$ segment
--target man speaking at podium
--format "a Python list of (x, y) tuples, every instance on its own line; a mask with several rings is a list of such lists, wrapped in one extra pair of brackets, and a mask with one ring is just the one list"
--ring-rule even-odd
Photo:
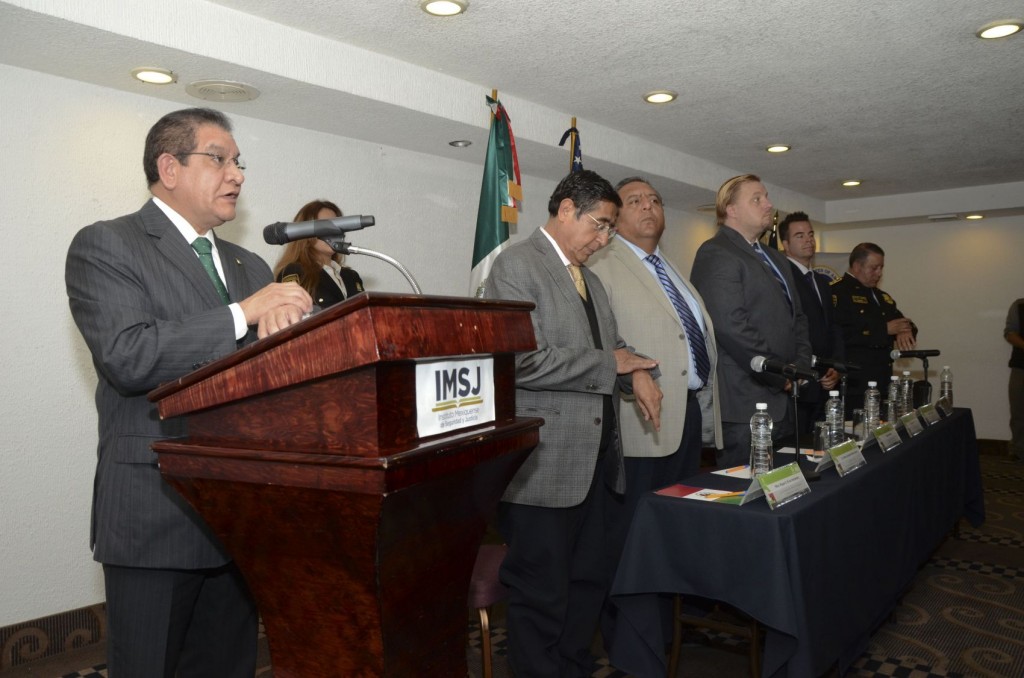
[(604, 286), (583, 264), (613, 237), (621, 199), (609, 183), (594, 172), (582, 170), (563, 178), (548, 201), (549, 220), (526, 240), (504, 250), (495, 261), (488, 282), (488, 296), (535, 303), (531, 316), (538, 349), (516, 355), (516, 415), (544, 418), (540, 442), (511, 481), (498, 507), (498, 529), (510, 547), (499, 576), (509, 590), (507, 622), (509, 634), (509, 661), (516, 676), (576, 678), (592, 675), (591, 645), (619, 555), (607, 536), (624, 488), (623, 455), (616, 424), (620, 388), (633, 391), (645, 415), (659, 428), (661, 393), (648, 372), (658, 363), (633, 353), (620, 338)]
[(181, 418), (160, 421), (156, 406), (148, 401), (147, 392), (298, 320), (312, 307), (310, 296), (296, 283), (274, 283), (269, 266), (255, 254), (214, 236), (213, 229), (233, 219), (245, 174), (228, 118), (211, 109), (188, 109), (167, 114), (148, 131), (142, 163), (153, 198), (136, 213), (84, 227), (73, 239), (66, 262), (66, 283), (72, 315), (90, 350), (98, 379), (95, 399), (99, 426), (98, 464), (94, 483), (91, 542), (95, 560), (103, 564), (108, 621), (107, 667), (111, 677), (253, 678), (256, 660), (257, 612), (240, 573), (204, 521), (161, 477), (151, 443), (188, 434)]

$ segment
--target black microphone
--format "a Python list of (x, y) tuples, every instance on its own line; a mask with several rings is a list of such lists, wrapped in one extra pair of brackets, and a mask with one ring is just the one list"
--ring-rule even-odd
[(292, 223), (279, 222), (266, 226), (263, 233), (265, 242), (269, 244), (285, 244), (291, 241), (314, 237), (318, 238), (337, 237), (348, 231), (359, 230), (375, 224), (375, 218), (371, 215), (353, 215), (334, 218)]
[(861, 366), (853, 363), (845, 362), (830, 358), (825, 358), (812, 355), (811, 363), (812, 367), (821, 367), (834, 369), (840, 373), (845, 373), (853, 371), (859, 371)]
[(750, 366), (753, 371), (758, 373), (765, 372), (782, 375), (790, 379), (801, 379), (816, 380), (820, 377), (817, 372), (809, 369), (797, 367), (796, 365), (785, 363), (760, 356), (755, 356), (751, 361)]
[(940, 356), (940, 350), (933, 349), (923, 350), (907, 350), (903, 351), (895, 349), (890, 352), (890, 358), (894, 360), (902, 358), (922, 358)]

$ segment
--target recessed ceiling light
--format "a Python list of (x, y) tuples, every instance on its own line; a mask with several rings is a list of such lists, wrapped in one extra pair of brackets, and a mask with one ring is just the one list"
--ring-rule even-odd
[(850, 179), (852, 180), (847, 180), (842, 182), (842, 186), (847, 187), (855, 187), (860, 186), (862, 182), (859, 180), (854, 180)]
[(452, 16), (460, 14), (464, 12), (468, 9), (468, 0), (422, 0), (419, 7), (425, 12), (434, 16)]
[(176, 82), (177, 76), (171, 70), (151, 67), (140, 67), (132, 70), (131, 75), (137, 79), (145, 83), (162, 85)]
[(200, 99), (218, 102), (240, 102), (254, 100), (260, 96), (260, 92), (257, 88), (243, 83), (224, 80), (195, 80), (186, 87), (187, 94)]
[(464, 148), (469, 146), (473, 143), (469, 140), (463, 140), (454, 140), (449, 142), (449, 146), (450, 145), (457, 148)]
[(661, 104), (668, 103), (674, 100), (678, 97), (678, 93), (672, 90), (655, 90), (644, 95), (644, 100), (649, 103), (654, 104)]
[(770, 153), (783, 153), (792, 150), (790, 146), (782, 144), (775, 144), (767, 147), (766, 151)]
[(984, 216), (980, 214), (970, 214), (965, 216), (966, 221), (967, 220), (980, 220), (984, 218)]
[(980, 29), (976, 32), (977, 37), (984, 39), (995, 39), (1009, 36), (1021, 31), (1022, 26), (1024, 22), (1016, 21), (1000, 21), (988, 24)]

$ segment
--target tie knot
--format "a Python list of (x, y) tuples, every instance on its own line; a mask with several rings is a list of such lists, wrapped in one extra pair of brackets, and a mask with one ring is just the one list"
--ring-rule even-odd
[(660, 257), (655, 254), (651, 254), (646, 257), (646, 260), (655, 266), (659, 266), (661, 263)]
[(204, 237), (197, 237), (191, 244), (192, 248), (199, 254), (211, 254), (212, 250), (212, 244), (208, 238)]

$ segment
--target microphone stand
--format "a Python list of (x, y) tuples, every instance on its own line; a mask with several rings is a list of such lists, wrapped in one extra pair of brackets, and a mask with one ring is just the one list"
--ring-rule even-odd
[(795, 378), (791, 380), (792, 387), (791, 387), (793, 415), (794, 433), (793, 432), (797, 466), (807, 481), (819, 480), (820, 474), (813, 470), (806, 467), (801, 452), (800, 438), (799, 413), (798, 405), (800, 385), (798, 380)]
[[(929, 380), (928, 371), (929, 373), (929, 365), (927, 357), (921, 357), (924, 373), (924, 383), (926, 384), (926, 388), (924, 391), (922, 404), (931, 402), (932, 386)], [(915, 404), (915, 408), (920, 406)]]
[(344, 254), (360, 254), (379, 259), (388, 263), (395, 267), (405, 278), (412, 288), (415, 294), (422, 294), (421, 290), (414, 278), (403, 265), (393, 258), (378, 252), (368, 249), (359, 247), (352, 245), (346, 241), (344, 235), (336, 237), (320, 238), (331, 246), (334, 251)]

